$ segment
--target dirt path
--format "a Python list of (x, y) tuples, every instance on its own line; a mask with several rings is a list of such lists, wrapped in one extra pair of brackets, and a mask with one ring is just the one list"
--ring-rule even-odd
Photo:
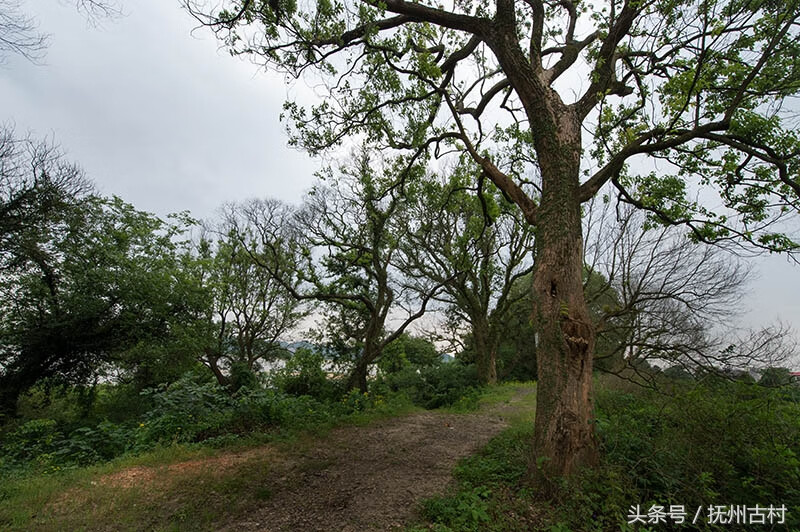
[(141, 465), (102, 475), (81, 477), (67, 490), (56, 492), (19, 530), (58, 532), (65, 530), (89, 530), (100, 532), (127, 530), (205, 530), (277, 532), (294, 531), (354, 532), (400, 530), (413, 521), (421, 500), (443, 492), (452, 478), (453, 468), (460, 459), (473, 454), (508, 425), (513, 415), (532, 408), (534, 388), (525, 385), (508, 401), (482, 407), (478, 412), (459, 414), (431, 411), (382, 420), (365, 426), (343, 426), (321, 437), (296, 440), (290, 448), (284, 444), (255, 447), (239, 452), (223, 452), (219, 455), (150, 466)]
[(345, 427), (335, 430), (327, 437), (311, 446), (298, 457), (279, 462), (271, 470), (269, 486), (271, 495), (256, 512), (223, 528), (228, 531), (381, 531), (402, 528), (412, 518), (420, 500), (442, 492), (452, 477), (451, 473), (458, 460), (477, 451), (508, 425), (508, 416), (519, 408), (519, 401), (533, 390), (523, 390), (508, 403), (485, 407), (477, 413), (464, 415), (425, 412), (387, 420), (364, 427)]

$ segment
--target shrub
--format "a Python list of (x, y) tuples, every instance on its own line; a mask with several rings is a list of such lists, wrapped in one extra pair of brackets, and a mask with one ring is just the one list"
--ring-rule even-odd
[(277, 388), (287, 394), (299, 397), (305, 395), (324, 400), (336, 400), (341, 394), (340, 386), (328, 379), (326, 374), (322, 367), (324, 360), (323, 354), (307, 349), (298, 349), (288, 361), (283, 369), (276, 371), (273, 375), (273, 382)]
[(6, 436), (0, 449), (2, 458), (2, 469), (8, 470), (29, 462), (35, 462), (42, 466), (48, 467), (52, 461), (52, 453), (57, 450), (59, 443), (63, 440), (64, 436), (55, 420), (50, 419), (35, 419), (25, 423)]
[[(722, 384), (718, 382), (712, 387), (700, 387), (669, 399), (645, 392), (629, 393), (600, 389), (597, 395), (597, 427), (603, 449), (603, 462), (600, 468), (585, 472), (566, 486), (561, 496), (562, 514), (572, 525), (591, 530), (604, 530), (626, 524), (629, 507), (639, 503), (643, 509), (655, 505), (684, 505), (692, 511), (712, 505), (786, 505), (789, 529), (800, 524), (800, 406), (784, 391), (739, 382)], [(713, 529), (712, 525), (698, 521), (696, 529)]]
[(368, 393), (362, 393), (357, 389), (351, 389), (343, 398), (341, 402), (346, 412), (358, 412), (366, 410), (374, 406), (376, 396), (374, 392), (372, 394)]
[(463, 490), (451, 496), (436, 497), (422, 501), (422, 515), (433, 523), (443, 525), (445, 530), (472, 531), (479, 532), (486, 529), (486, 525), (492, 520), (489, 513), (489, 504), (487, 500), (491, 494), (491, 490), (484, 488), (474, 488), (467, 490)]
[[(784, 530), (800, 530), (800, 403), (793, 388), (775, 390), (752, 384), (730, 382), (709, 387), (700, 387), (670, 398), (640, 390), (628, 393), (597, 387), (597, 432), (601, 442), (602, 456), (600, 465), (558, 482), (546, 501), (537, 500), (524, 482), (527, 463), (532, 454), (532, 426), (519, 423), (492, 440), (479, 454), (462, 461), (456, 469), (457, 490), (451, 494), (431, 499), (423, 503), (422, 513), (431, 524), (426, 529), (455, 531), (498, 530), (608, 531), (613, 530), (753, 530), (746, 524), (709, 525), (707, 512), (695, 523), (691, 523), (698, 508), (706, 512), (710, 505), (786, 506)], [(628, 523), (631, 507), (638, 505), (646, 515), (651, 506), (684, 505), (688, 523), (682, 527), (671, 522), (638, 527)], [(492, 521), (482, 522), (483, 510)], [(762, 528), (779, 529), (780, 525)]]
[(204, 382), (193, 374), (188, 374), (170, 385), (144, 390), (141, 394), (153, 402), (153, 408), (144, 415), (144, 419), (137, 430), (136, 445), (138, 450), (146, 449), (157, 443), (182, 442), (190, 442), (202, 439), (199, 435), (204, 434), (208, 437), (216, 435), (228, 420), (235, 401), (221, 386), (209, 381)]
[(103, 422), (94, 427), (80, 427), (66, 435), (56, 421), (48, 419), (38, 419), (27, 422), (6, 437), (0, 449), (0, 469), (8, 470), (30, 468), (46, 472), (86, 465), (113, 458), (125, 452), (132, 438), (132, 433), (130, 428), (108, 422)]
[(441, 364), (441, 359), (435, 345), (430, 341), (424, 338), (412, 336), (407, 333), (403, 333), (384, 348), (381, 356), (377, 362), (378, 368), (385, 374), (395, 373), (410, 366), (419, 367), (429, 367)]
[(411, 366), (385, 377), (385, 382), (391, 391), (406, 393), (415, 404), (430, 409), (459, 404), (465, 407), (477, 407), (478, 390), (477, 372), (474, 365), (466, 365), (455, 362), (438, 366), (421, 368)]

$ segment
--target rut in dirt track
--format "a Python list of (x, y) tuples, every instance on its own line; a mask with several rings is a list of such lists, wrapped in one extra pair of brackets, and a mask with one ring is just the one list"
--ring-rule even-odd
[(278, 463), (269, 476), (270, 497), (259, 509), (244, 520), (229, 523), (222, 529), (229, 531), (379, 531), (403, 528), (413, 517), (420, 500), (442, 492), (451, 480), (453, 468), (460, 459), (474, 453), (508, 425), (507, 416), (517, 409), (521, 394), (507, 404), (488, 407), (475, 414), (463, 415), (425, 412), (387, 420), (364, 427), (346, 427), (336, 430), (304, 452), (299, 458)]

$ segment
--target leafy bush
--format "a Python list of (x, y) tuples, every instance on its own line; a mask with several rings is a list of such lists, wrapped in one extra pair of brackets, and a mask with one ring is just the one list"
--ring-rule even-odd
[(404, 333), (386, 346), (377, 362), (378, 368), (385, 374), (395, 373), (410, 366), (419, 367), (428, 367), (440, 365), (441, 359), (434, 343), (424, 338), (412, 336), (407, 333)]
[[(322, 403), (310, 397), (293, 397), (274, 390), (259, 388), (242, 388), (232, 396), (221, 387), (194, 374), (188, 374), (172, 384), (142, 391), (142, 401), (154, 405), (139, 420), (121, 424), (106, 421), (69, 430), (69, 423), (46, 419), (31, 420), (13, 430), (0, 440), (0, 471), (32, 469), (44, 472), (90, 464), (111, 459), (129, 452), (143, 452), (161, 444), (207, 442), (217, 445), (232, 441), (241, 434), (277, 428), (305, 428), (327, 424), (347, 411), (347, 406)], [(368, 408), (371, 404), (364, 403), (361, 408)]]
[(0, 450), (0, 470), (11, 470), (29, 468), (45, 471), (52, 471), (90, 464), (109, 459), (122, 454), (126, 449), (132, 437), (131, 429), (105, 421), (94, 427), (81, 427), (74, 430), (66, 436), (55, 420), (37, 419), (26, 423), (5, 437)]
[(375, 400), (375, 394), (366, 393), (362, 393), (357, 389), (353, 389), (345, 395), (341, 401), (341, 403), (347, 412), (357, 412), (366, 410), (374, 406)]
[(231, 396), (220, 386), (211, 382), (200, 382), (192, 376), (187, 376), (165, 388), (148, 392), (155, 406), (147, 413), (138, 433), (139, 448), (145, 448), (156, 443), (183, 442), (199, 442), (232, 434), (244, 434), (257, 431), (265, 431), (275, 427), (288, 428), (305, 428), (330, 422), (345, 409), (316, 399), (308, 395), (292, 396), (276, 390), (259, 388), (242, 388)]
[[(601, 442), (602, 456), (600, 465), (559, 483), (547, 501), (539, 500), (524, 482), (528, 461), (532, 454), (532, 425), (519, 423), (495, 438), (480, 453), (461, 462), (454, 472), (459, 485), (453, 493), (426, 501), (421, 511), (429, 524), (424, 529), (448, 531), (499, 530), (603, 531), (648, 529), (628, 524), (630, 508), (638, 504), (645, 514), (652, 505), (684, 505), (690, 524), (696, 508), (712, 505), (787, 506), (785, 530), (800, 530), (800, 402), (796, 388), (772, 389), (747, 383), (729, 383), (697, 388), (671, 398), (640, 391), (631, 394), (599, 387), (596, 397), (598, 435)], [(747, 525), (727, 524), (723, 526), (709, 524), (706, 513), (696, 523), (682, 527), (661, 523), (650, 530), (747, 530)], [(483, 522), (483, 511), (491, 518)]]
[(463, 490), (451, 496), (435, 497), (424, 501), (422, 507), (422, 515), (433, 523), (443, 525), (445, 530), (472, 531), (479, 532), (486, 529), (486, 525), (492, 520), (489, 514), (489, 504), (487, 500), (491, 494), (491, 490), (484, 488), (473, 488), (469, 490)]
[[(255, 385), (241, 387), (234, 393), (201, 374), (190, 372), (171, 384), (143, 390), (138, 402), (149, 407), (143, 414), (131, 417), (120, 423), (104, 420), (84, 419), (82, 427), (72, 413), (60, 419), (34, 419), (15, 428), (8, 425), (6, 435), (0, 435), (0, 472), (25, 471), (49, 472), (106, 461), (128, 453), (140, 453), (162, 445), (183, 443), (219, 446), (234, 442), (240, 435), (278, 430), (314, 429), (328, 426), (345, 416), (368, 411), (391, 411), (408, 405), (405, 394), (396, 394), (383, 384), (365, 395), (355, 390), (343, 395), (339, 386), (327, 379), (321, 367), (322, 357), (309, 351), (299, 353), (276, 378), (282, 389), (270, 389)], [(432, 407), (455, 403), (470, 404), (478, 399), (474, 387), (474, 370), (457, 365), (453, 367), (408, 374), (413, 382), (408, 385), (420, 404)], [(129, 404), (127, 387), (121, 394), (104, 386), (101, 392), (99, 413), (122, 398)]]
[(391, 391), (406, 393), (414, 403), (425, 408), (430, 409), (459, 404), (464, 408), (477, 407), (478, 391), (478, 384), (477, 373), (474, 365), (466, 365), (456, 362), (437, 366), (420, 368), (412, 366), (404, 368), (396, 373), (384, 377), (386, 384)]
[[(790, 392), (743, 383), (718, 384), (713, 387), (699, 387), (670, 399), (642, 392), (634, 394), (600, 389), (597, 394), (598, 428), (604, 457), (601, 468), (586, 472), (564, 489), (562, 511), (573, 525), (595, 522), (594, 530), (603, 530), (626, 523), (629, 506), (639, 504), (645, 509), (653, 505), (682, 505), (694, 509), (711, 505), (786, 505), (790, 528), (800, 524), (800, 406)], [(698, 521), (694, 528), (713, 527)]]
[(94, 427), (80, 427), (71, 432), (69, 438), (62, 442), (54, 455), (59, 463), (86, 465), (110, 459), (123, 454), (128, 448), (132, 439), (132, 428), (105, 421)]
[(209, 381), (203, 382), (193, 374), (188, 374), (170, 385), (144, 390), (141, 394), (153, 402), (153, 408), (144, 415), (144, 419), (137, 430), (136, 449), (146, 449), (157, 443), (184, 442), (198, 441), (201, 434), (216, 435), (229, 419), (234, 400), (221, 386)]
[(1, 450), (2, 461), (0, 463), (0, 469), (8, 470), (27, 462), (37, 462), (46, 466), (51, 462), (51, 455), (57, 448), (57, 444), (65, 437), (58, 427), (56, 421), (49, 419), (35, 419), (25, 423), (5, 437)]
[(273, 376), (273, 383), (284, 393), (295, 396), (310, 396), (318, 399), (335, 400), (340, 396), (341, 390), (339, 386), (328, 378), (322, 367), (324, 360), (323, 354), (307, 349), (298, 349), (287, 362), (284, 368), (275, 372)]
[(140, 389), (131, 384), (114, 384), (102, 383), (91, 386), (67, 386), (46, 381), (38, 384), (21, 396), (18, 405), (18, 414), (21, 419), (52, 419), (67, 432), (77, 427), (96, 424), (102, 421), (107, 420), (118, 423), (137, 418), (144, 414), (152, 405), (140, 395)]

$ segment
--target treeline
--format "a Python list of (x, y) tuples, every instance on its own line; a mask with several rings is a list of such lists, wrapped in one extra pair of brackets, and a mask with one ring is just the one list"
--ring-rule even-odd
[[(127, 383), (140, 390), (174, 382), (187, 371), (203, 366), (230, 393), (255, 382), (268, 365), (292, 356), (286, 341), (301, 334), (342, 377), (341, 389), (368, 392), (372, 368), (400, 370), (409, 361), (392, 354), (392, 345), (408, 341), (411, 324), (425, 331), (428, 352), (446, 349), (464, 363), (474, 363), (478, 383), (536, 378), (536, 333), (530, 319), (530, 287), (536, 236), (514, 206), (492, 185), (476, 179), (473, 166), (459, 163), (446, 176), (422, 175), (398, 181), (396, 162), (360, 148), (344, 166), (325, 171), (297, 208), (275, 200), (254, 200), (222, 206), (218, 219), (200, 223), (185, 212), (162, 220), (121, 200), (97, 196), (90, 182), (50, 144), (17, 138), (7, 128), (0, 139), (1, 184), (0, 273), (3, 282), (0, 315), (0, 406), (4, 416), (15, 416), (19, 397), (35, 385), (48, 391), (74, 385), (90, 391), (100, 383)], [(723, 327), (740, 298), (747, 271), (737, 262), (710, 247), (700, 247), (664, 228), (655, 228), (631, 210), (614, 209), (608, 199), (592, 207), (588, 216), (584, 289), (597, 330), (596, 367), (648, 386), (656, 385), (654, 363), (673, 372), (730, 372), (777, 365), (793, 352), (785, 328), (771, 328), (750, 332)]]
[[(417, 341), (438, 359), (439, 353), (429, 340), (410, 338), (406, 330), (429, 310), (446, 311), (452, 330), (451, 339), (461, 340), (466, 332), (474, 347), (460, 358), (477, 363), (481, 382), (496, 382), (496, 358), (501, 319), (525, 292), (514, 283), (530, 271), (530, 232), (517, 232), (512, 208), (497, 194), (475, 198), (462, 186), (466, 177), (392, 190), (387, 175), (374, 172), (368, 155), (362, 153), (353, 165), (320, 180), (297, 209), (273, 200), (254, 200), (221, 208), (219, 219), (200, 223), (184, 212), (162, 220), (119, 199), (99, 197), (77, 166), (68, 164), (54, 147), (5, 132), (2, 139), (2, 303), (0, 325), (0, 402), (4, 416), (15, 416), (19, 397), (34, 386), (50, 390), (79, 385), (89, 390), (101, 383), (127, 383), (140, 390), (174, 381), (200, 364), (232, 393), (255, 379), (266, 366), (291, 354), (286, 345), (292, 333), (310, 341), (345, 378), (342, 387), (367, 392), (367, 377), (374, 364), (398, 370), (410, 362), (395, 347)], [(536, 376), (529, 362), (527, 378)], [(481, 205), (492, 210), (485, 219)]]

